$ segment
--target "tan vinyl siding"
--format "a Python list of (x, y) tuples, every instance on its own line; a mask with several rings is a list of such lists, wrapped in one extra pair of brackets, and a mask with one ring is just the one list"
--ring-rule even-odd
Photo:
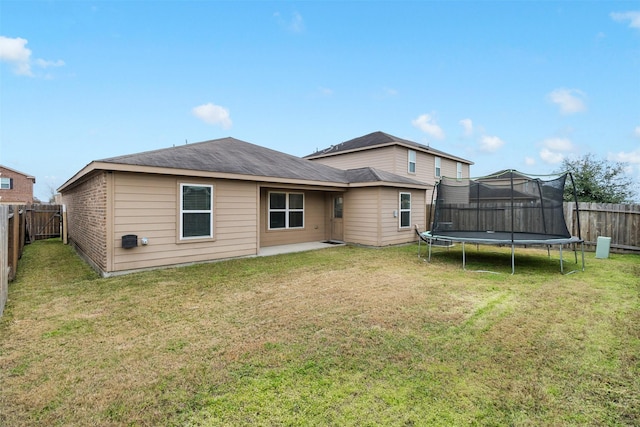
[[(415, 236), (414, 225), (418, 225), (421, 230), (424, 229), (425, 215), (425, 192), (421, 190), (405, 190), (394, 188), (382, 188), (380, 192), (381, 208), (381, 246), (393, 245), (411, 242), (415, 240)], [(411, 219), (410, 226), (406, 228), (400, 228), (400, 193), (411, 193)], [(394, 211), (397, 212), (397, 217), (394, 217)]]
[[(416, 173), (409, 173), (408, 166), (408, 157), (410, 148), (398, 145), (389, 146), (318, 158), (312, 161), (342, 169), (354, 169), (364, 167), (372, 167), (433, 185), (439, 180), (435, 175), (435, 158), (433, 154), (418, 150), (414, 150), (416, 154)], [(441, 172), (442, 176), (456, 177), (458, 161), (441, 156)], [(470, 169), (468, 163), (462, 162), (463, 177), (468, 179)]]
[(373, 246), (380, 246), (379, 236), (380, 232), (379, 209), (379, 187), (372, 188), (352, 189), (345, 194), (344, 203), (344, 237), (346, 242), (351, 243)]
[[(436, 156), (419, 151), (417, 152), (416, 173), (414, 174), (409, 174), (405, 172), (405, 176), (411, 177), (420, 181), (435, 185), (439, 178), (435, 176), (435, 160)], [(458, 161), (446, 158), (447, 157), (440, 157), (441, 167), (441, 176), (454, 177), (455, 179), (457, 172), (457, 165)], [(469, 164), (461, 162), (463, 177), (469, 177)], [(403, 154), (398, 156), (398, 160), (404, 156), (406, 161), (408, 157), (408, 149), (405, 149)], [(399, 151), (403, 151), (402, 150), (399, 146)], [(401, 175), (400, 171), (396, 172)]]
[[(280, 245), (319, 241), (328, 239), (326, 214), (327, 210), (326, 206), (325, 193), (316, 191), (304, 191), (292, 189), (262, 188), (260, 200), (261, 209), (260, 214), (261, 218), (260, 235), (260, 246), (264, 247)], [(268, 193), (272, 191), (279, 192), (300, 193), (304, 193), (304, 228), (300, 229), (287, 229), (269, 230), (268, 210), (269, 206), (268, 199)]]
[[(417, 225), (424, 230), (425, 214), (425, 192), (421, 190), (408, 190), (386, 187), (351, 189), (345, 196), (345, 213), (344, 224), (345, 242), (373, 246), (383, 246), (413, 242), (415, 238), (413, 225)], [(399, 211), (399, 198), (401, 192), (411, 193), (411, 228), (400, 228)], [(395, 217), (394, 212), (399, 212)]]
[[(255, 255), (257, 251), (256, 231), (257, 227), (257, 185), (251, 182), (151, 175), (124, 173), (115, 173), (114, 226), (111, 244), (113, 245), (114, 253), (111, 271), (119, 271), (221, 259), (240, 256)], [(180, 183), (213, 185), (214, 209), (214, 238), (196, 241), (179, 240), (179, 218), (180, 212), (179, 199)], [(137, 248), (123, 249), (121, 243), (122, 235), (135, 234), (139, 239), (146, 237), (150, 243), (144, 246), (139, 243)]]
[[(390, 172), (396, 173), (396, 161), (394, 153), (396, 151), (394, 146), (385, 147), (360, 151), (315, 159), (312, 161), (345, 170), (366, 167), (371, 167)], [(404, 173), (406, 175), (406, 160), (405, 158)]]
[[(457, 178), (457, 163), (456, 161), (443, 158), (441, 161), (441, 175), (444, 177)], [(468, 177), (469, 169), (467, 164), (465, 176), (465, 166), (463, 163), (462, 173), (463, 171), (462, 177)]]

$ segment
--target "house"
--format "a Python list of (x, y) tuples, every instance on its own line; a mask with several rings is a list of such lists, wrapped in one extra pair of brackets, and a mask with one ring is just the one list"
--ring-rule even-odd
[(470, 197), (487, 201), (491, 200), (496, 201), (503, 201), (508, 199), (512, 199), (520, 203), (527, 203), (532, 201), (549, 199), (553, 200), (562, 199), (563, 190), (560, 186), (544, 185), (540, 177), (530, 176), (514, 170), (501, 170), (486, 176), (475, 179), (475, 188), (470, 189)]
[(373, 246), (384, 246), (415, 241), (414, 225), (425, 226), (425, 194), (432, 186), (407, 174), (401, 175), (365, 165), (343, 169), (304, 159), (231, 138), (215, 140), (93, 161), (78, 172), (59, 188), (67, 214), (67, 236), (69, 241), (88, 262), (104, 276), (144, 269), (258, 255), (263, 248), (305, 242), (336, 241)]
[(19, 171), (0, 165), (0, 203), (5, 204), (31, 204), (34, 202), (33, 187), (36, 181), (35, 177)]
[(473, 162), (412, 141), (396, 137), (383, 132), (378, 131), (337, 144), (303, 157), (308, 160), (342, 169), (348, 169), (369, 166), (405, 177), (414, 179), (434, 186), (441, 177), (448, 177), (461, 179), (470, 177), (470, 167)]

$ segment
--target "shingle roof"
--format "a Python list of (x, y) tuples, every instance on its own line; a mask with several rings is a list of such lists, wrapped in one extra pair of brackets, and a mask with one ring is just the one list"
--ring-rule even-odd
[(184, 145), (157, 150), (99, 160), (99, 162), (108, 163), (183, 169), (255, 176), (341, 183), (348, 183), (345, 171), (313, 162), (233, 138), (228, 137), (220, 139)]
[(101, 163), (188, 170), (221, 173), (235, 174), (239, 175), (344, 184), (388, 183), (424, 187), (429, 185), (419, 181), (369, 167), (349, 170), (344, 170), (332, 167), (232, 138), (228, 137), (220, 139), (190, 144), (98, 160), (96, 162)]
[(305, 156), (304, 158), (319, 158), (351, 151), (356, 151), (394, 144), (398, 144), (412, 147), (418, 150), (432, 153), (434, 155), (456, 159), (466, 163), (472, 164), (472, 162), (419, 143), (391, 135), (381, 131), (377, 131), (366, 135), (352, 139)]
[(391, 173), (373, 168), (369, 167), (363, 167), (365, 168), (350, 169), (345, 172), (350, 183), (363, 183), (384, 182), (400, 184), (417, 185), (425, 185), (425, 183), (416, 180)]
[(504, 169), (506, 170), (501, 170), (485, 176), (476, 179), (486, 181), (496, 179), (509, 179), (512, 177), (515, 179), (535, 179), (530, 176), (517, 171), (512, 169)]

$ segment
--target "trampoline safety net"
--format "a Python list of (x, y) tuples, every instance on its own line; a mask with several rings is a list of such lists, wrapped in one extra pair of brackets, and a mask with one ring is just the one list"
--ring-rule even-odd
[(507, 170), (494, 175), (470, 179), (442, 178), (436, 187), (435, 198), (435, 210), (430, 234), (457, 235), (471, 237), (479, 233), (487, 237), (487, 233), (537, 235), (543, 235), (552, 238), (571, 238), (564, 218), (563, 203), (564, 188), (568, 173), (545, 180), (511, 170)]

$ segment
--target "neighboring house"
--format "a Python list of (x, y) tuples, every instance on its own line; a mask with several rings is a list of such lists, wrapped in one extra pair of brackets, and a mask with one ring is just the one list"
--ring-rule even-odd
[(563, 192), (563, 188), (555, 188), (551, 185), (541, 185), (541, 180), (533, 176), (526, 175), (515, 170), (501, 170), (483, 177), (476, 178), (470, 189), (470, 199), (482, 199), (485, 201), (503, 201), (508, 199), (512, 199), (520, 203), (540, 200), (540, 193), (546, 199), (557, 200)]
[[(306, 156), (303, 158), (316, 162), (342, 169), (346, 169), (369, 166), (433, 185), (442, 177), (459, 178), (470, 178), (470, 167), (473, 162), (412, 141), (400, 138), (379, 131), (346, 141)], [(430, 196), (426, 203), (431, 203)]]
[(258, 255), (261, 248), (287, 244), (323, 241), (338, 241), (371, 246), (384, 246), (415, 241), (414, 224), (425, 227), (425, 193), (432, 187), (418, 179), (367, 166), (339, 169), (231, 138), (216, 140), (94, 161), (78, 172), (59, 188), (68, 217), (67, 233), (70, 243), (104, 276), (141, 269)]
[(33, 186), (36, 181), (35, 177), (4, 166), (0, 166), (0, 203), (5, 204), (31, 204), (34, 202), (33, 191)]

